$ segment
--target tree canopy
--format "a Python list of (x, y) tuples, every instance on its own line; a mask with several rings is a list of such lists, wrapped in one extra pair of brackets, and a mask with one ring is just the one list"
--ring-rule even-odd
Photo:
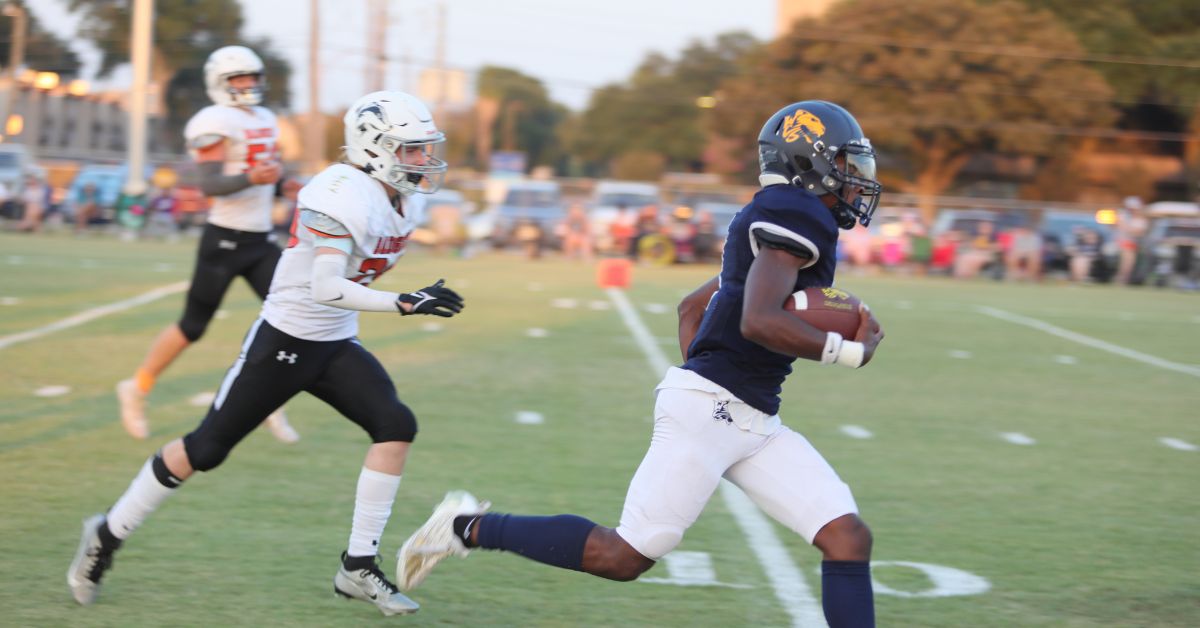
[(659, 155), (667, 168), (679, 170), (699, 170), (707, 138), (701, 121), (705, 111), (697, 104), (699, 98), (711, 96), (721, 81), (738, 72), (740, 59), (760, 44), (746, 32), (733, 32), (717, 36), (711, 46), (695, 40), (674, 60), (658, 53), (649, 53), (627, 82), (604, 86), (595, 92), (572, 135), (572, 153), (587, 162), (591, 171), (607, 172), (615, 160), (625, 155)]
[[(1056, 153), (1059, 148), (1112, 122), (1111, 89), (1099, 73), (1071, 58), (1083, 52), (1075, 36), (1051, 15), (1009, 0), (979, 4), (957, 0), (850, 0), (833, 6), (824, 17), (798, 21), (793, 31), (777, 40), (751, 62), (752, 70), (724, 83), (712, 130), (730, 139), (738, 152), (752, 158), (759, 126), (778, 108), (798, 100), (819, 99), (837, 102), (852, 111), (881, 152), (890, 188), (917, 193), (928, 199), (947, 190), (968, 160), (982, 153), (1017, 154), (1044, 158)], [(1058, 55), (1033, 54), (1038, 51), (1057, 51)], [(856, 25), (852, 34), (843, 29), (846, 24)], [(747, 171), (756, 166), (747, 158)]]
[[(22, 0), (10, 0), (9, 4), (14, 4), (24, 8), (28, 19), (24, 55), (24, 63), (26, 67), (38, 71), (55, 72), (66, 78), (77, 76), (81, 63), (76, 53), (68, 48), (66, 42), (49, 32), (42, 26), (34, 13), (28, 10), (27, 3)], [(0, 19), (0, 59), (0, 65), (7, 69), (12, 41), (12, 30), (8, 16)]]
[(556, 165), (563, 153), (558, 134), (559, 127), (569, 113), (562, 105), (552, 102), (544, 85), (538, 79), (509, 68), (486, 66), (478, 73), (476, 86), (479, 97), (476, 120), (477, 158), (481, 166), (485, 165), (487, 157), (492, 150), (525, 151), (528, 165)]
[[(273, 50), (267, 40), (247, 39), (241, 35), (244, 23), (241, 5), (237, 0), (179, 0), (155, 3), (152, 79), (165, 87), (164, 102), (167, 116), (164, 140), (175, 146), (181, 146), (180, 132), (187, 119), (198, 110), (209, 103), (204, 87), (203, 66), (209, 54), (219, 47), (236, 44), (251, 47), (264, 61), (269, 88), (265, 96), (267, 106), (286, 107), (291, 99), (288, 86), (291, 69), (287, 61)], [(103, 54), (100, 73), (105, 75), (130, 58), (131, 24), (131, 3), (126, 0), (70, 0), (69, 9), (82, 15), (81, 35), (92, 40)]]

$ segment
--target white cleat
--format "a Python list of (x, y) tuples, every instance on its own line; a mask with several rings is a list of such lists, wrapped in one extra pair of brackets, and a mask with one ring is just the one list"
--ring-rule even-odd
[(270, 414), (266, 420), (266, 424), (273, 436), (279, 441), (286, 444), (294, 444), (300, 441), (300, 435), (290, 424), (283, 409), (279, 409)]
[(90, 605), (95, 600), (103, 574), (112, 567), (113, 554), (111, 550), (107, 552), (103, 551), (98, 532), (100, 525), (104, 524), (106, 517), (102, 514), (95, 514), (84, 521), (80, 543), (75, 556), (67, 572), (67, 581), (75, 600), (82, 605)]
[(116, 392), (120, 407), (120, 413), (122, 425), (128, 434), (135, 439), (144, 440), (149, 436), (148, 422), (145, 416), (145, 403), (146, 395), (138, 387), (135, 380), (127, 379), (119, 382), (116, 386)]
[(437, 563), (450, 556), (466, 557), (471, 551), (455, 534), (453, 528), (454, 519), (459, 516), (484, 514), (490, 506), (489, 502), (480, 502), (472, 495), (464, 491), (450, 491), (434, 510), (431, 516), (403, 545), (398, 554), (397, 576), (401, 590), (410, 590), (420, 585)]
[(420, 607), (418, 603), (399, 592), (396, 586), (388, 580), (378, 566), (376, 557), (371, 557), (369, 565), (364, 564), (361, 568), (349, 569), (345, 566), (347, 555), (343, 552), (342, 565), (335, 576), (334, 583), (334, 593), (348, 599), (358, 599), (375, 605), (385, 616), (416, 613)]

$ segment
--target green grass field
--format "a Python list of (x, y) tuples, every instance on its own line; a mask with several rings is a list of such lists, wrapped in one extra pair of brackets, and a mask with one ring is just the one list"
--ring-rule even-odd
[[(800, 362), (784, 393), (783, 420), (809, 438), (849, 482), (876, 538), (877, 612), (880, 626), (1196, 626), (1200, 618), (1200, 452), (1167, 447), (1160, 438), (1200, 445), (1200, 295), (1155, 290), (855, 276), (847, 271), (838, 283), (870, 302), (888, 333), (875, 362), (858, 372)], [(133, 371), (156, 332), (178, 316), (183, 297), (178, 294), (0, 349), (0, 557), (0, 623), (7, 626), (436, 625), (521, 626), (784, 626), (792, 622), (726, 502), (716, 495), (679, 550), (708, 554), (717, 580), (745, 588), (611, 582), (543, 567), (516, 556), (475, 552), (468, 561), (448, 560), (414, 595), (425, 607), (414, 617), (383, 618), (372, 606), (335, 599), (330, 584), (349, 531), (354, 485), (367, 441), (359, 429), (313, 398), (300, 396), (287, 407), (304, 441), (289, 448), (256, 431), (217, 472), (196, 476), (129, 540), (94, 607), (80, 608), (72, 601), (64, 579), (84, 516), (108, 508), (157, 446), (191, 429), (205, 411), (188, 403), (198, 393), (216, 389), (259, 305), (248, 289), (238, 284), (204, 338), (166, 373), (151, 397), (152, 438), (145, 443), (130, 440), (119, 427), (113, 384)], [(614, 526), (627, 484), (649, 441), (655, 371), (585, 264), (490, 254), (472, 259), (435, 258), (418, 249), (378, 284), (393, 290), (418, 288), (441, 276), (466, 296), (468, 308), (437, 331), (425, 329), (431, 318), (363, 314), (363, 343), (381, 358), (422, 425), (383, 545), (384, 567), (394, 570), (393, 553), (448, 488), (467, 488), (502, 511), (552, 514), (571, 511)], [(188, 279), (195, 242), (123, 242), (100, 238), (0, 235), (0, 338)], [(715, 267), (638, 268), (628, 296), (670, 360), (676, 360), (674, 306), (682, 295), (715, 273)], [(998, 308), (1165, 361), (1149, 363), (986, 314), (979, 307)], [(774, 530), (814, 596), (819, 596), (819, 553), (779, 526)], [(987, 583), (987, 591), (938, 596), (948, 582), (911, 563), (945, 567)], [(541, 413), (544, 425), (517, 424), (521, 410)], [(47, 386), (69, 386), (66, 394), (41, 398), (33, 393)], [(852, 438), (841, 429), (849, 424), (870, 431), (870, 438)], [(1034, 444), (1012, 444), (1002, 434), (1022, 434)], [(646, 576), (668, 578), (666, 564)]]

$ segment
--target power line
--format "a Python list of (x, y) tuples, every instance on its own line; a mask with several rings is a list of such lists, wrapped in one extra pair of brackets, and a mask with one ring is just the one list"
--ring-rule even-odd
[(923, 50), (931, 50), (1003, 56), (1010, 56), (1096, 63), (1193, 69), (1200, 69), (1200, 61), (1191, 61), (1161, 57), (1150, 57), (1043, 50), (1023, 47), (983, 45), (949, 41), (943, 42), (915, 42), (856, 34), (854, 37), (831, 35), (801, 34), (788, 34), (784, 38), (812, 41), (821, 41), (852, 44), (859, 46), (866, 44)]

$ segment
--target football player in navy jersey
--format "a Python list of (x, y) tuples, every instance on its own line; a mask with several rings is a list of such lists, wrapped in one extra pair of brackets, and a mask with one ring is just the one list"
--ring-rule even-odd
[(838, 231), (868, 224), (879, 199), (874, 151), (854, 117), (840, 106), (824, 101), (803, 101), (786, 106), (768, 120), (759, 136), (761, 190), (731, 223), (720, 274), (684, 299), (679, 308), (679, 340), (686, 362), (670, 370), (657, 388), (654, 432), (650, 448), (630, 484), (619, 525), (608, 529), (576, 515), (536, 516), (485, 513), (488, 505), (461, 491), (452, 491), (400, 550), (398, 570), (401, 589), (417, 586), (439, 560), (477, 548), (507, 550), (544, 563), (620, 581), (634, 580), (680, 543), (684, 531), (695, 521), (723, 477), (740, 487), (761, 509), (823, 552), (822, 600), (829, 626), (874, 626), (873, 596), (869, 566), (872, 538), (848, 487), (805, 437), (783, 425), (778, 414), (782, 384), (796, 358), (857, 368), (870, 361), (884, 335), (878, 322), (864, 305), (854, 339), (818, 330), (782, 308), (789, 295), (804, 288), (833, 285)]

